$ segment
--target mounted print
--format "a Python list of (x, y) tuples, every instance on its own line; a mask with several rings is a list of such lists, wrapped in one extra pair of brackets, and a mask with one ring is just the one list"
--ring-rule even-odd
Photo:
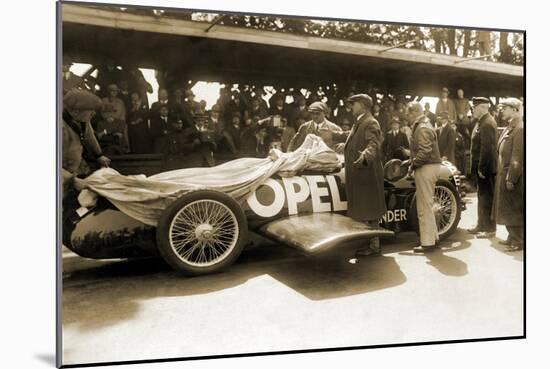
[(63, 1), (58, 4), (58, 353), (58, 367), (320, 351), (399, 345), (524, 338), (525, 160), (525, 31), (397, 23), (380, 20), (351, 20), (226, 12)]

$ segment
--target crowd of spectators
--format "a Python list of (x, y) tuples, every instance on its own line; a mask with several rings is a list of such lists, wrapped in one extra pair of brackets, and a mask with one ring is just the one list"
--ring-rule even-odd
[[(176, 87), (169, 90), (161, 86), (158, 92), (158, 100), (149, 105), (147, 94), (153, 90), (139, 69), (134, 67), (117, 67), (115, 61), (109, 60), (104, 67), (99, 68), (94, 87), (87, 86), (84, 80), (69, 71), (70, 63), (63, 63), (63, 93), (73, 88), (89, 88), (103, 100), (103, 107), (91, 121), (99, 143), (105, 155), (142, 154), (163, 154), (169, 169), (188, 167), (213, 166), (224, 158), (247, 157), (265, 157), (273, 146), (285, 152), (303, 124), (312, 120), (311, 104), (322, 101), (327, 108), (324, 115), (328, 123), (337, 125), (342, 131), (350, 131), (355, 121), (347, 98), (358, 91), (349, 90), (346, 94), (321, 88), (316, 91), (301, 89), (275, 90), (257, 86), (224, 87), (220, 89), (218, 101), (207, 111), (205, 101), (196, 101), (194, 93), (189, 88)], [(455, 164), (464, 174), (467, 170), (467, 152), (469, 148), (471, 125), (470, 103), (460, 88), (452, 98), (449, 89), (443, 88), (434, 112), (428, 102), (424, 112), (438, 132), (440, 151), (443, 158)], [(409, 154), (409, 145), (412, 133), (406, 118), (406, 107), (411, 98), (370, 93), (374, 102), (372, 113), (384, 132), (383, 153), (384, 160), (398, 159), (405, 160)]]

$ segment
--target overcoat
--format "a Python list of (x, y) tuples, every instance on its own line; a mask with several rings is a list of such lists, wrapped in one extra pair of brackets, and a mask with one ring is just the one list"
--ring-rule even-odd
[[(518, 226), (523, 225), (525, 211), (524, 206), (524, 178), (523, 174), (524, 164), (524, 140), (523, 123), (520, 118), (516, 118), (517, 120), (510, 125), (502, 134), (497, 144), (498, 152), (498, 166), (497, 177), (495, 183), (495, 195), (493, 205), (493, 216), (497, 223), (510, 226)], [(514, 182), (514, 189), (509, 191), (506, 187), (506, 181)]]
[[(369, 112), (361, 117), (354, 125), (346, 142), (344, 152), (346, 181), (345, 185), (348, 208), (347, 215), (353, 219), (361, 222), (380, 219), (387, 209), (385, 201), (383, 168), (382, 163), (382, 134), (379, 124)], [(353, 163), (360, 157), (360, 152), (364, 152), (365, 160), (360, 163)]]
[(478, 169), (484, 176), (494, 175), (497, 170), (496, 143), (497, 143), (497, 125), (491, 114), (488, 113), (479, 119), (479, 123), (473, 131), (471, 141), (471, 169), (473, 173), (477, 173)]

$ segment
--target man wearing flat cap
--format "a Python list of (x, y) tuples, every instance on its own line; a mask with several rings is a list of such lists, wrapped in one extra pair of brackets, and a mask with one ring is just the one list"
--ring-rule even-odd
[(503, 99), (500, 105), (502, 119), (508, 122), (508, 126), (501, 135), (497, 143), (498, 163), (495, 187), (495, 197), (493, 205), (493, 216), (497, 224), (505, 225), (508, 231), (508, 239), (500, 242), (508, 247), (505, 251), (517, 251), (522, 249), (524, 245), (524, 216), (525, 212), (524, 201), (524, 136), (523, 129), (524, 125), (522, 117), (523, 105), (519, 99), (513, 98)]
[(416, 190), (416, 203), (419, 228), (420, 241), (420, 245), (414, 248), (414, 252), (425, 252), (434, 250), (438, 242), (439, 237), (437, 224), (433, 210), (435, 186), (438, 178), (441, 160), (438, 143), (437, 134), (429, 119), (424, 114), (422, 105), (416, 101), (408, 104), (407, 113), (407, 118), (412, 125), (412, 136), (410, 152), (410, 170), (414, 170), (414, 175)]
[[(384, 180), (382, 162), (382, 134), (379, 123), (373, 117), (371, 111), (373, 103), (371, 97), (365, 94), (359, 94), (349, 97), (355, 119), (355, 123), (345, 143), (344, 150), (346, 181), (345, 185), (348, 205), (347, 215), (355, 220), (366, 223), (368, 228), (375, 229), (379, 227), (379, 221), (387, 209), (385, 201), (384, 188)], [(357, 256), (366, 256), (380, 254), (380, 248), (379, 239), (377, 237), (370, 240), (368, 248), (357, 252)]]
[(110, 163), (110, 159), (103, 155), (90, 122), (94, 112), (102, 107), (102, 102), (97, 96), (87, 91), (74, 89), (68, 92), (63, 98), (62, 129), (62, 192), (64, 229), (63, 233), (65, 245), (67, 241), (65, 237), (70, 235), (70, 228), (65, 227), (65, 221), (69, 219), (79, 206), (77, 200), (78, 192), (84, 188), (85, 184), (79, 177), (84, 177), (91, 173), (84, 156), (94, 158), (100, 166), (107, 167)]
[(313, 119), (304, 123), (299, 127), (298, 131), (291, 140), (288, 146), (288, 151), (293, 151), (300, 147), (308, 134), (314, 134), (322, 138), (329, 147), (333, 148), (334, 144), (333, 139), (333, 133), (336, 132), (342, 133), (342, 129), (334, 123), (326, 119), (326, 117), (329, 113), (329, 108), (325, 103), (318, 101), (313, 103), (307, 108)]
[(473, 97), (472, 102), (473, 106), (472, 117), (476, 124), (472, 132), (471, 143), (471, 170), (475, 179), (477, 176), (478, 192), (478, 220), (476, 226), (468, 231), (480, 238), (489, 238), (494, 236), (496, 231), (496, 223), (491, 217), (494, 193), (495, 177), (497, 170), (497, 157), (496, 153), (497, 135), (497, 125), (489, 110), (491, 102), (488, 98), (482, 97)]

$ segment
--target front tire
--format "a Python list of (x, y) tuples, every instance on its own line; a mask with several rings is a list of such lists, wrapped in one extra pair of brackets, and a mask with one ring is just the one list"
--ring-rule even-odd
[(156, 235), (159, 252), (165, 261), (173, 268), (187, 275), (201, 275), (215, 273), (223, 270), (233, 264), (240, 254), (244, 246), (247, 232), (247, 220), (239, 204), (232, 198), (224, 193), (207, 190), (200, 190), (185, 195), (175, 201), (164, 211), (159, 220)]

